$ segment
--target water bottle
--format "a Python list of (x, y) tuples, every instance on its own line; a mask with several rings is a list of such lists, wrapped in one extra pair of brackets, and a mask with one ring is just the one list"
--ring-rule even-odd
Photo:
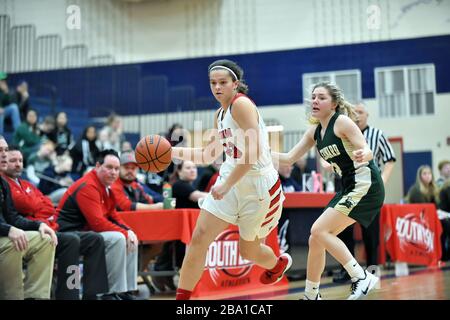
[(326, 192), (330, 193), (334, 193), (335, 191), (335, 187), (333, 182), (331, 179), (327, 181), (326, 186)]
[(164, 199), (168, 198), (172, 198), (172, 187), (169, 183), (165, 182), (167, 183), (164, 183), (163, 188), (163, 197)]
[(172, 197), (172, 187), (169, 183), (165, 183), (163, 186), (163, 199), (164, 197), (163, 204), (163, 208), (166, 209), (174, 209), (176, 205), (175, 199), (173, 198)]

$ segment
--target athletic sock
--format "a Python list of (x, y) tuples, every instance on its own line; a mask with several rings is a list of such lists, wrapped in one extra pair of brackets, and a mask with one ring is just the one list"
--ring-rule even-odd
[(357, 259), (352, 258), (351, 260), (344, 265), (345, 270), (347, 271), (351, 278), (355, 278), (364, 279), (366, 275), (365, 274), (364, 270), (362, 268), (356, 260)]
[(192, 291), (185, 290), (180, 288), (179, 287), (176, 291), (176, 300), (189, 300), (191, 296), (192, 292)]
[(319, 290), (320, 282), (314, 282), (307, 280), (306, 279), (305, 292), (306, 293), (304, 293), (307, 298), (311, 300), (315, 300), (319, 292)]

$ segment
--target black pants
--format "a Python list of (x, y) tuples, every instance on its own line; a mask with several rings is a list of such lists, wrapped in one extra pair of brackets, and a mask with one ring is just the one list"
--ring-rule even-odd
[(442, 261), (446, 261), (450, 260), (450, 218), (446, 218), (439, 221), (441, 222), (443, 231), (441, 235), (442, 255), (441, 259)]
[[(379, 264), (378, 263), (379, 233), (380, 233), (379, 228), (379, 213), (370, 225), (366, 228), (361, 226), (362, 231), (362, 235), (366, 253), (366, 264), (367, 266)], [(350, 251), (354, 257), (354, 251), (355, 243), (353, 235), (354, 229), (353, 224), (341, 232), (338, 236), (345, 244)]]
[(344, 243), (349, 250), (352, 255), (353, 257), (354, 255), (354, 251), (355, 243), (353, 233), (354, 235), (354, 224), (352, 224), (342, 231), (338, 236)]
[(378, 265), (378, 256), (379, 242), (380, 232), (379, 213), (377, 215), (370, 225), (366, 228), (361, 225), (362, 231), (362, 235), (366, 253), (366, 262), (367, 266)]
[(57, 268), (57, 282), (55, 296), (58, 300), (79, 300), (79, 286), (73, 282), (74, 271), (71, 271), (70, 266), (79, 266), (80, 256), (83, 256), (83, 296), (86, 297), (101, 293), (105, 293), (109, 291), (106, 267), (105, 252), (105, 247), (103, 238), (99, 233), (93, 232), (57, 232), (58, 244), (56, 248)]
[(164, 243), (161, 253), (157, 256), (154, 268), (155, 271), (166, 271), (175, 270), (175, 267), (181, 268), (182, 264), (185, 254), (186, 247), (184, 243), (178, 240), (174, 241), (169, 241)]

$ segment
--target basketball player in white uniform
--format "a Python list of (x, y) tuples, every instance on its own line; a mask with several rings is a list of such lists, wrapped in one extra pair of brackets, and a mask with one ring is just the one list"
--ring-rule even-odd
[(173, 158), (193, 161), (198, 164), (210, 163), (225, 152), (227, 158), (220, 168), (220, 175), (209, 194), (200, 205), (201, 211), (181, 269), (179, 284), (176, 297), (178, 300), (189, 299), (193, 290), (200, 279), (203, 271), (207, 251), (210, 244), (218, 234), (228, 227), (230, 223), (239, 226), (239, 248), (241, 256), (266, 269), (259, 280), (266, 284), (273, 284), (282, 279), (283, 275), (293, 262), (287, 252), (277, 257), (271, 248), (263, 243), (264, 238), (276, 227), (281, 214), (284, 197), (278, 175), (272, 163), (266, 127), (255, 105), (245, 94), (249, 90), (243, 82), (243, 70), (234, 62), (227, 60), (217, 60), (209, 66), (210, 87), (215, 98), (220, 102), (221, 106), (215, 113), (215, 135), (206, 148), (173, 148), (172, 153)]

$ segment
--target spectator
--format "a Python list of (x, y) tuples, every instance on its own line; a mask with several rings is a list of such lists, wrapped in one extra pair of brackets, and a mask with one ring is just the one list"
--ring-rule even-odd
[(58, 223), (62, 232), (75, 231), (94, 231), (100, 233), (105, 240), (106, 261), (108, 273), (109, 291), (107, 297), (117, 300), (128, 300), (135, 299), (131, 293), (137, 289), (137, 252), (138, 240), (134, 232), (125, 223), (115, 209), (116, 201), (110, 187), (118, 177), (120, 164), (118, 154), (113, 150), (103, 150), (98, 156), (95, 169), (85, 175), (70, 186), (59, 203), (57, 210), (58, 214)]
[[(12, 204), (11, 193), (8, 183), (4, 179), (0, 177), (0, 189), (1, 187), (0, 207), (0, 300), (7, 299), (50, 299), (51, 283), (53, 268), (55, 248), (57, 244), (57, 239), (53, 230), (44, 223), (29, 220), (19, 215)], [(1, 171), (5, 171), (7, 166), (7, 155), (8, 145), (5, 139), (0, 135), (0, 167)], [(27, 268), (26, 277), (23, 279), (23, 262), (27, 261)]]
[(74, 139), (71, 131), (67, 125), (68, 121), (67, 118), (67, 114), (64, 112), (57, 113), (55, 118), (56, 120), (56, 126), (50, 134), (50, 138), (56, 145), (56, 151), (57, 155), (61, 155), (72, 147), (74, 143)]
[[(55, 232), (59, 243), (56, 248), (57, 268), (57, 278), (55, 294), (56, 299), (61, 300), (78, 300), (80, 292), (78, 285), (70, 286), (72, 276), (75, 271), (70, 269), (73, 266), (78, 266), (81, 254), (83, 257), (83, 299), (89, 300), (96, 299), (96, 294), (108, 293), (108, 287), (105, 256), (105, 249), (103, 237), (96, 232), (88, 231), (74, 231), (76, 232)], [(50, 199), (42, 194), (42, 192), (29, 182), (20, 178), (23, 170), (23, 160), (21, 152), (17, 149), (11, 148), (8, 152), (8, 162), (6, 170), (4, 174), (11, 190), (13, 204), (16, 210), (23, 216), (29, 220), (44, 222), (55, 231), (57, 231), (59, 227), (56, 221), (56, 211)]]
[(440, 199), (439, 204), (439, 209), (438, 214), (442, 225), (443, 231), (441, 236), (442, 252), (442, 256), (441, 260), (446, 261), (450, 260), (450, 179), (447, 180), (443, 185), (440, 191), (439, 198)]
[(15, 102), (18, 106), (20, 114), (21, 122), (25, 121), (27, 112), (30, 108), (28, 87), (28, 83), (27, 82), (23, 80), (24, 81), (20, 81), (16, 88), (14, 99)]
[(133, 148), (131, 142), (127, 141), (123, 141), (121, 145), (121, 152), (133, 151)]
[[(188, 145), (187, 134), (186, 136), (185, 130), (181, 124), (176, 123), (171, 126), (166, 134), (166, 139), (170, 142), (172, 146), (187, 147)], [(175, 167), (175, 162), (171, 162), (167, 169), (163, 173), (159, 173), (164, 181), (168, 181), (172, 184), (171, 178), (175, 177), (174, 173)]]
[(41, 142), (40, 131), (37, 125), (38, 115), (36, 111), (32, 109), (29, 109), (26, 115), (26, 119), (17, 129), (14, 134), (13, 141), (14, 144), (20, 147), (26, 164), (30, 156), (38, 150)]
[[(116, 206), (118, 211), (130, 211), (163, 209), (163, 202), (156, 203), (153, 197), (145, 192), (143, 185), (140, 184), (137, 179), (138, 168), (133, 151), (129, 151), (121, 154), (120, 159), (120, 166), (119, 177), (112, 186), (111, 189), (116, 200)], [(161, 252), (162, 247), (162, 243), (156, 243), (150, 244), (148, 243), (141, 246), (141, 264), (145, 268), (155, 256)], [(162, 197), (160, 197), (159, 201), (162, 201)]]
[(292, 169), (293, 171), (293, 166), (291, 165), (282, 165), (280, 164), (279, 170), (278, 170), (282, 186), (283, 192), (300, 192), (301, 188), (299, 184), (291, 177)]
[(438, 189), (434, 181), (432, 171), (429, 165), (421, 165), (418, 170), (415, 184), (410, 188), (407, 194), (406, 199), (408, 203), (431, 203), (438, 204)]
[(27, 162), (27, 166), (26, 173), (29, 180), (35, 185), (39, 185), (41, 177), (44, 173), (47, 168), (54, 165), (56, 161), (56, 157), (55, 146), (52, 141), (48, 140), (40, 145), (38, 152), (30, 156)]
[(73, 160), (74, 164), (72, 167), (72, 172), (82, 176), (85, 171), (89, 168), (95, 166), (95, 159), (97, 158), (99, 151), (97, 144), (97, 139), (96, 128), (91, 125), (84, 129), (83, 133), (81, 137), (75, 145), (70, 150), (70, 154)]
[(311, 173), (312, 169), (308, 167), (307, 163), (308, 159), (306, 155), (294, 163), (292, 172), (291, 173), (291, 177), (300, 187), (301, 192), (303, 189), (303, 174), (307, 173)]
[(438, 167), (440, 173), (440, 177), (436, 180), (436, 184), (438, 188), (441, 188), (445, 183), (447, 181), (450, 179), (450, 161), (448, 160), (443, 160), (439, 162)]
[[(209, 192), (208, 186), (209, 187), (210, 187), (214, 184), (216, 180), (219, 175), (219, 171), (221, 164), (214, 161), (213, 163), (204, 168), (203, 173), (199, 180), (197, 187), (198, 190), (201, 191), (205, 192)], [(210, 181), (213, 179), (215, 181)]]
[(169, 129), (166, 135), (166, 139), (170, 142), (172, 146), (175, 146), (179, 144), (183, 144), (184, 140), (184, 130), (182, 125), (178, 123), (174, 123)]
[(102, 128), (99, 134), (99, 139), (102, 146), (102, 150), (108, 149), (112, 149), (116, 151), (116, 152), (120, 152), (121, 145), (124, 140), (125, 142), (125, 135), (123, 134), (122, 119), (121, 117), (114, 113), (107, 118), (106, 126)]
[(44, 142), (49, 140), (53, 142), (52, 138), (52, 134), (55, 129), (55, 118), (51, 115), (47, 115), (44, 119), (44, 120), (40, 125), (39, 123), (39, 128), (41, 137), (41, 141)]
[(144, 190), (144, 188), (137, 180), (138, 166), (135, 159), (134, 152), (127, 151), (121, 154), (120, 159), (120, 165), (119, 178), (113, 184), (111, 188), (112, 191), (116, 200), (116, 207), (118, 211), (152, 210), (155, 209), (163, 209), (163, 205), (162, 202), (158, 203), (153, 203), (155, 202), (152, 196), (147, 194)]
[(39, 183), (38, 187), (41, 192), (49, 197), (54, 205), (57, 206), (60, 200), (67, 189), (70, 185), (74, 182), (70, 174), (72, 167), (73, 162), (70, 156), (67, 153), (57, 156), (55, 162), (53, 163), (45, 169), (40, 177)]
[(0, 134), (4, 134), (4, 122), (5, 118), (11, 118), (12, 125), (14, 132), (17, 130), (20, 124), (20, 116), (19, 109), (17, 104), (13, 102), (13, 98), (10, 94), (9, 89), (7, 82), (7, 74), (0, 71)]
[[(199, 200), (206, 197), (208, 193), (199, 191), (194, 188), (193, 183), (197, 178), (197, 167), (192, 161), (184, 161), (176, 166), (174, 174), (176, 181), (172, 187), (172, 195), (176, 200), (176, 208), (199, 208), (198, 203)], [(154, 267), (154, 271), (165, 271), (174, 270), (174, 267), (180, 268), (185, 254), (185, 245), (180, 241), (171, 241), (164, 244), (162, 253), (158, 257)], [(172, 290), (175, 288), (172, 277), (152, 277), (153, 282), (156, 287), (162, 291), (164, 290), (164, 284)], [(175, 247), (175, 267), (173, 264), (173, 251)]]
[(144, 182), (147, 188), (158, 194), (162, 194), (162, 187), (164, 180), (162, 176), (156, 173), (149, 172), (145, 172), (147, 173), (144, 173), (144, 178), (142, 182)]
[(199, 191), (194, 188), (193, 183), (197, 178), (197, 167), (193, 162), (189, 161), (184, 161), (176, 166), (176, 170), (174, 174), (176, 178), (176, 182), (172, 185), (172, 193), (173, 197), (177, 199), (176, 202), (176, 208), (199, 208), (198, 203), (199, 200), (207, 196), (208, 193)]

